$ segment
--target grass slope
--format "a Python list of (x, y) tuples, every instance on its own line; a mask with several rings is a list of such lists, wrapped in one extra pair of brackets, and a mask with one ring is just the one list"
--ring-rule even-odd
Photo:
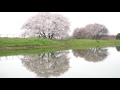
[(31, 54), (35, 54), (39, 53), (39, 54), (41, 53), (52, 52), (60, 50), (78, 49), (94, 48), (99, 47), (117, 46), (120, 46), (120, 40), (97, 40), (99, 41), (93, 40), (52, 40), (48, 39), (36, 38), (24, 38), (26, 39), (22, 38), (0, 38), (0, 56), (14, 55)]
[(25, 46), (30, 47), (43, 46), (41, 47), (51, 46), (55, 47), (56, 46), (60, 46), (64, 45), (62, 46), (68, 45), (66, 46), (81, 45), (116, 45), (116, 44), (120, 45), (120, 40), (97, 40), (99, 41), (93, 40), (54, 40), (39, 38), (24, 38), (26, 39), (22, 38), (0, 38), (0, 48), (9, 47), (27, 47)]

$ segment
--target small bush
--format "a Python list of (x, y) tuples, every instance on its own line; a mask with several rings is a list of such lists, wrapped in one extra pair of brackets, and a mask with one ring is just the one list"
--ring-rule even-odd
[(120, 39), (120, 33), (118, 33), (116, 37), (116, 39)]

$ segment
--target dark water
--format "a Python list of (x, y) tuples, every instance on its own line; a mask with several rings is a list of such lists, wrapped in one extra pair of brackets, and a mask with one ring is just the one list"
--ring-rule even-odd
[(66, 50), (48, 53), (29, 55), (8, 56), (0, 57), (0, 78), (120, 78), (120, 47), (110, 47), (106, 48), (97, 48), (78, 50)]

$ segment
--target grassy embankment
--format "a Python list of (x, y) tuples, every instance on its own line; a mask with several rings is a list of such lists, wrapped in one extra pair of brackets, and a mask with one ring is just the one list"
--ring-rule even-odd
[(120, 40), (97, 40), (99, 41), (93, 40), (51, 40), (47, 39), (35, 38), (24, 38), (26, 39), (22, 38), (0, 38), (0, 56), (7, 55), (12, 55), (27, 54), (32, 54), (39, 53), (50, 52), (60, 50), (76, 49), (94, 48), (99, 46), (100, 47), (116, 46), (120, 46)]

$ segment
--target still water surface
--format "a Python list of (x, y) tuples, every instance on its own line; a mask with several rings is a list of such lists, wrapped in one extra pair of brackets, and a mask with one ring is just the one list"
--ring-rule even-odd
[(107, 48), (97, 48), (78, 50), (66, 50), (48, 53), (38, 54), (31, 55), (33, 54), (27, 55), (9, 56), (1, 56), (0, 59), (0, 78), (120, 78), (120, 56), (119, 47), (109, 47)]

